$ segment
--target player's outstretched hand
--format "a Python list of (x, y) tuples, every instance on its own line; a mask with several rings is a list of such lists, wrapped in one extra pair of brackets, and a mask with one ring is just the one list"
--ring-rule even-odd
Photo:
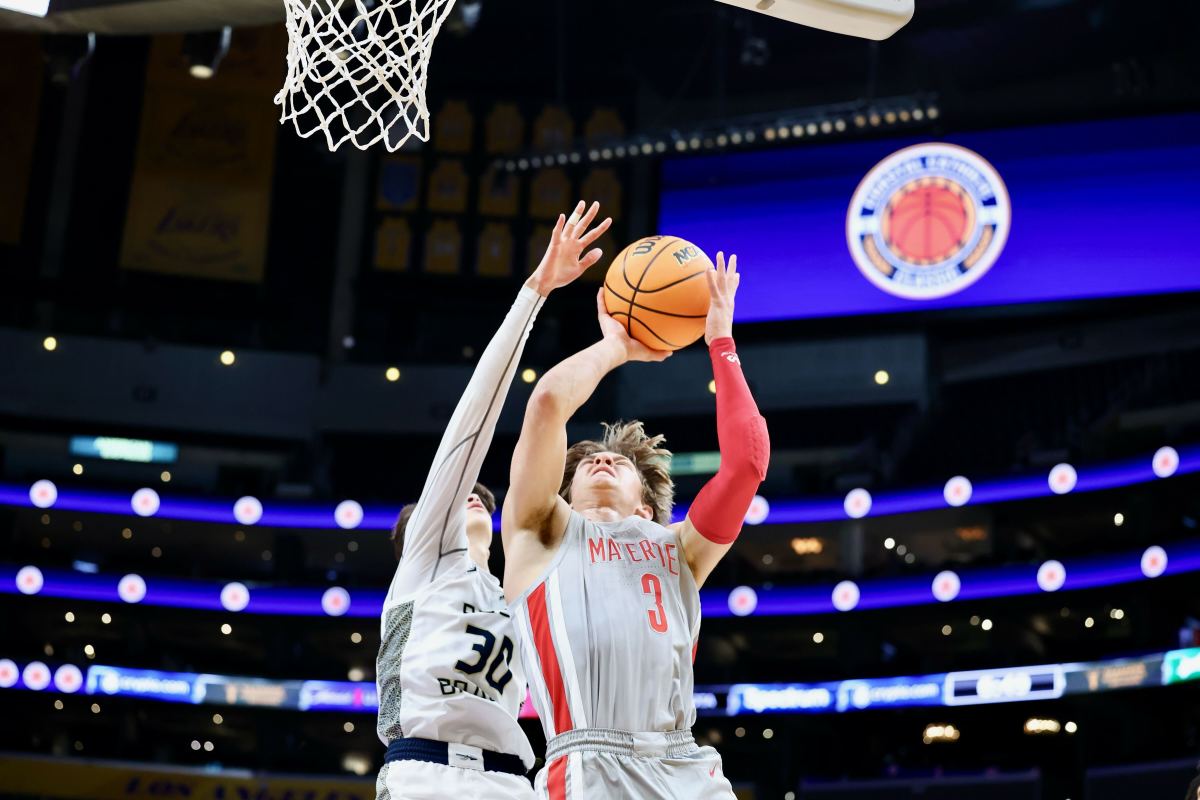
[(580, 201), (570, 217), (560, 214), (554, 229), (545, 255), (530, 279), (530, 284), (543, 298), (555, 289), (568, 285), (599, 261), (603, 254), (599, 248), (587, 249), (607, 231), (612, 222), (611, 218), (606, 218), (596, 226), (588, 230), (599, 211), (599, 204), (595, 202), (587, 209), (584, 201)]
[(718, 252), (715, 270), (707, 273), (711, 299), (705, 327), (705, 343), (709, 344), (716, 339), (732, 336), (732, 330), (734, 311), (734, 300), (740, 280), (740, 275), (737, 271), (737, 255), (731, 255), (727, 266), (723, 252)]
[(625, 361), (660, 362), (665, 360), (673, 354), (669, 351), (653, 350), (629, 336), (624, 326), (610, 315), (606, 308), (604, 298), (604, 290), (600, 289), (597, 294), (597, 305), (598, 319), (604, 340), (612, 343), (618, 348)]

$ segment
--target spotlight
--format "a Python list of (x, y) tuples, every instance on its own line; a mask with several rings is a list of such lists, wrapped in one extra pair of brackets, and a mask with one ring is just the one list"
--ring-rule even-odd
[(752, 143), (756, 141), (757, 135), (754, 131), (747, 131), (744, 138), (747, 143)]
[(689, 139), (688, 145), (691, 150), (696, 150), (700, 148), (701, 144), (701, 139), (698, 137), (693, 137)]
[(538, 376), (536, 370), (529, 368), (522, 370), (521, 377), (524, 383), (531, 384), (536, 381)]
[(830, 134), (833, 130), (833, 124), (829, 120), (825, 120), (820, 123), (820, 131), (825, 134)]
[(599, 160), (600, 156), (599, 150), (595, 149), (591, 149), (588, 153), (589, 160), (594, 161)]
[(517, 167), (516, 162), (510, 160), (505, 163), (505, 170), (510, 173), (515, 171)]
[(43, 341), (43, 346), (46, 351), (51, 352), (55, 351), (57, 349), (58, 343), (56, 338), (52, 336), (48, 336)]
[(792, 135), (798, 138), (803, 137), (805, 133), (805, 130), (803, 126), (799, 124), (797, 124), (792, 127), (791, 131)]
[(710, 394), (716, 394), (716, 389), (715, 380), (710, 380), (707, 387)]
[(867, 120), (865, 116), (861, 114), (859, 114), (854, 117), (854, 123), (856, 127), (860, 128), (864, 128), (867, 124)]
[(777, 133), (774, 128), (769, 128), (764, 131), (764, 138), (768, 141), (773, 141), (776, 139)]
[(932, 106), (926, 109), (926, 115), (929, 119), (934, 120), (938, 119), (940, 115), (939, 109), (935, 106)]
[(220, 628), (222, 635), (230, 635), (232, 632), (232, 627), (227, 623), (223, 623)]
[(815, 136), (818, 132), (818, 126), (814, 123), (809, 123), (806, 127), (807, 134), (811, 136)]
[(885, 539), (884, 544), (885, 549), (891, 550), (895, 548), (896, 543), (895, 538), (889, 537)]
[(947, 624), (942, 627), (942, 634), (945, 636), (949, 636), (952, 634), (953, 630), (951, 625)]
[(1119, 527), (1123, 525), (1125, 521), (1125, 517), (1123, 513), (1115, 513), (1113, 521), (1115, 526)]
[(229, 51), (232, 38), (232, 27), (226, 26), (219, 31), (210, 31), (193, 33), (185, 36), (183, 46), (183, 54), (189, 65), (189, 72), (192, 77), (201, 80), (211, 79), (216, 73), (222, 61)]
[(649, 142), (641, 144), (641, 153), (648, 156), (654, 153), (655, 149), (655, 145)]
[(916, 121), (922, 121), (925, 117), (925, 113), (922, 109), (918, 108), (912, 111), (912, 118)]
[(886, 385), (890, 380), (890, 374), (885, 370), (878, 370), (875, 374), (874, 379), (877, 384), (881, 386)]
[(1078, 725), (1073, 721), (1069, 721), (1065, 724), (1064, 729), (1068, 734), (1072, 734), (1076, 733), (1078, 729)]
[(881, 123), (881, 118), (878, 113), (872, 112), (869, 117), (869, 122), (872, 127), (878, 127)]
[(353, 632), (350, 637), (352, 643), (357, 644), (362, 642), (362, 637), (361, 633)]
[(76, 475), (82, 475), (84, 471), (83, 465), (78, 463), (73, 465), (72, 472)]
[(1084, 621), (1084, 626), (1089, 629), (1093, 628), (1095, 624), (1095, 621), (1093, 617), (1089, 616)]
[(235, 363), (236, 359), (235, 353), (229, 350), (225, 350), (220, 354), (219, 359), (220, 363), (225, 366), (231, 366)]
[(540, 157), (531, 157), (530, 164), (533, 169), (539, 169), (542, 165), (542, 161)]
[(667, 148), (667, 142), (659, 140), (661, 141), (656, 142), (654, 146), (654, 151), (660, 154), (666, 152)]
[(785, 126), (781, 126), (776, 130), (777, 135), (780, 140), (785, 140), (789, 138), (791, 134), (791, 129)]
[(161, 480), (165, 483), (171, 480), (172, 476), (170, 472), (164, 470), (160, 476)]
[(981, 623), (981, 628), (985, 631), (991, 631), (993, 628), (993, 622), (989, 619), (984, 619)]
[(726, 147), (729, 142), (729, 138), (726, 134), (721, 134), (716, 137), (716, 143), (718, 147)]
[(212, 720), (215, 725), (219, 725), (223, 724), (224, 720), (222, 714), (217, 713), (213, 715)]
[(355, 729), (354, 723), (348, 721), (343, 724), (343, 730), (347, 733), (353, 733)]
[(762, 735), (764, 739), (769, 739), (773, 738), (773, 730), (769, 728), (763, 730)]
[(821, 644), (824, 640), (824, 636), (822, 632), (814, 632), (812, 639), (815, 644)]
[(837, 119), (834, 123), (834, 127), (836, 131), (841, 132), (846, 131), (847, 127), (845, 120), (841, 119)]
[(897, 116), (895, 112), (890, 110), (884, 113), (884, 121), (890, 125), (895, 124), (897, 120)]
[(530, 165), (528, 159), (523, 158), (518, 160), (517, 164), (519, 169), (523, 171), (528, 169)]
[(385, 373), (385, 377), (388, 382), (395, 382), (399, 381), (401, 377), (401, 371), (395, 366), (387, 368)]
[(898, 114), (900, 121), (905, 123), (909, 122), (910, 118), (910, 111), (903, 109)]
[(687, 150), (687, 142), (681, 139), (675, 141), (675, 148), (677, 152), (682, 152)]
[(110, 624), (112, 622), (112, 618), (110, 614), (104, 613), (101, 618), (102, 623), (106, 625)]
[(581, 154), (577, 152), (572, 152), (569, 157), (570, 162), (573, 164), (578, 164), (581, 162), (582, 158)]
[(611, 148), (603, 148), (601, 151), (601, 160), (610, 160), (613, 156), (613, 152)]
[(730, 142), (734, 145), (740, 145), (743, 140), (742, 134), (739, 132), (735, 132), (730, 135)]
[(626, 155), (626, 149), (624, 145), (620, 145), (615, 148), (614, 154), (618, 158), (624, 158)]

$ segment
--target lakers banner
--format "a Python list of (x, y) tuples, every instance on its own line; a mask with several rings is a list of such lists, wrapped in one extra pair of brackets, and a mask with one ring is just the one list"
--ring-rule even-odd
[(128, 269), (211, 279), (260, 282), (264, 273), (277, 122), (271, 96), (285, 53), (281, 30), (273, 28), (237, 32), (230, 52), (212, 81), (196, 80), (189, 75), (182, 54), (182, 36), (156, 36), (150, 57), (136, 165), (122, 251), (122, 265)]
[(38, 122), (43, 66), (39, 40), (34, 36), (23, 34), (0, 34), (0, 188), (0, 243), (15, 244), (20, 240)]
[(167, 769), (132, 763), (89, 761), (26, 756), (0, 756), (0, 783), (6, 795), (89, 800), (140, 800), (144, 798), (187, 798), (191, 800), (225, 800), (229, 798), (320, 798), (324, 800), (373, 800), (375, 792), (374, 780), (257, 774), (245, 771), (204, 771), (179, 768)]

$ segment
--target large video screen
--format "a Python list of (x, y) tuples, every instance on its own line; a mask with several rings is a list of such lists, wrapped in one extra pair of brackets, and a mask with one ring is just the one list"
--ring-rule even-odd
[(693, 242), (715, 258), (717, 250), (738, 254), (743, 279), (738, 298), (739, 320), (754, 321), (899, 312), (1200, 291), (1200, 115), (1174, 115), (948, 135), (937, 140), (897, 139), (680, 158), (663, 164), (659, 232)]

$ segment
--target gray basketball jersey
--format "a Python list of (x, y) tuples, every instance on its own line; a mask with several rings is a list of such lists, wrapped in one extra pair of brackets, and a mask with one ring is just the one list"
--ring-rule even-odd
[(572, 511), (562, 542), (546, 573), (510, 607), (534, 702), (548, 739), (574, 729), (601, 728), (637, 732), (659, 732), (691, 728), (695, 720), (692, 663), (700, 625), (700, 596), (674, 531), (637, 516), (613, 523), (595, 523)]

